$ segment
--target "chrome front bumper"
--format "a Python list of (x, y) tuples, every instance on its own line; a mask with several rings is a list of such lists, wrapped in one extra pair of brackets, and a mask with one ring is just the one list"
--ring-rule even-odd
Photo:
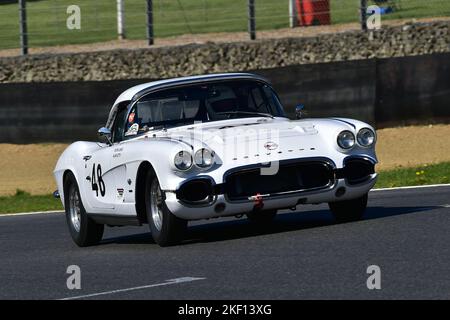
[[(207, 203), (196, 205), (191, 205), (184, 203), (178, 199), (175, 192), (165, 191), (166, 200), (166, 204), (170, 211), (176, 216), (183, 219), (194, 220), (242, 214), (249, 212), (255, 209), (255, 205), (260, 206), (262, 201), (262, 209), (284, 209), (293, 208), (301, 204), (312, 204), (325, 203), (346, 200), (357, 198), (369, 192), (375, 184), (377, 179), (377, 174), (373, 172), (364, 182), (357, 184), (349, 184), (344, 178), (336, 179), (333, 185), (326, 189), (315, 191), (305, 191), (287, 195), (264, 198), (258, 200), (238, 201), (229, 201), (224, 194), (215, 195), (213, 199)], [(341, 195), (343, 188), (345, 188), (345, 192)]]

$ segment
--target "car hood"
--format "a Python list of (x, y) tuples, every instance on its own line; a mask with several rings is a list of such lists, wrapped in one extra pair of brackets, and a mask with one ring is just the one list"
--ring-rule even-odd
[(345, 129), (351, 129), (351, 123), (334, 119), (305, 119), (293, 121), (283, 118), (253, 118), (249, 119), (238, 119), (199, 124), (171, 129), (167, 131), (165, 135), (189, 145), (195, 150), (205, 147), (213, 150), (221, 162), (230, 162), (241, 160), (247, 162), (264, 162), (278, 159), (297, 158), (303, 156), (307, 157), (323, 155), (326, 148), (330, 147), (336, 140), (335, 136), (329, 137)]

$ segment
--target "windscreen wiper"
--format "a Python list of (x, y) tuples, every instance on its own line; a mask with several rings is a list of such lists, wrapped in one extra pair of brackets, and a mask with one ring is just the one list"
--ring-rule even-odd
[(165, 125), (157, 125), (149, 127), (150, 126), (146, 125), (141, 129), (143, 133), (151, 131), (163, 130), (167, 128), (166, 127)]
[(227, 112), (223, 112), (215, 113), (217, 115), (237, 114), (242, 114), (247, 115), (245, 114), (251, 115), (255, 115), (265, 117), (269, 117), (273, 119), (274, 117), (273, 115), (265, 113), (254, 112), (240, 111), (231, 111)]

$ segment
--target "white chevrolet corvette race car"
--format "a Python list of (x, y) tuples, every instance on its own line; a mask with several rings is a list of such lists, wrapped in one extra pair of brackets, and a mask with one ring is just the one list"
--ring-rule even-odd
[(367, 204), (367, 192), (375, 185), (377, 175), (374, 169), (377, 159), (375, 153), (376, 133), (370, 125), (356, 120), (336, 118), (317, 119), (303, 118), (301, 105), (296, 108), (297, 120), (290, 120), (286, 117), (279, 99), (268, 81), (253, 74), (217, 74), (164, 80), (139, 85), (126, 90), (114, 102), (105, 127), (99, 130), (100, 142), (76, 142), (70, 145), (59, 158), (54, 172), (60, 197), (65, 208), (68, 226), (73, 240), (80, 246), (93, 245), (101, 240), (105, 224), (113, 226), (149, 224), (154, 241), (162, 246), (175, 244), (181, 240), (188, 221), (215, 217), (247, 215), (250, 221), (259, 224), (268, 224), (280, 209), (293, 209), (302, 204), (328, 203), (337, 221), (351, 221), (361, 218)]

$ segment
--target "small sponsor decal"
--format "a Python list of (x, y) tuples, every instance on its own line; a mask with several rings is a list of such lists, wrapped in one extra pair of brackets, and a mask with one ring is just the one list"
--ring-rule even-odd
[(136, 123), (132, 125), (125, 134), (125, 136), (137, 135), (137, 134), (139, 130), (139, 124)]
[(122, 151), (123, 151), (123, 147), (119, 147), (121, 148), (116, 148), (114, 149), (113, 158), (117, 158), (121, 157)]
[(123, 188), (119, 188), (118, 190), (117, 188), (117, 199), (123, 199), (124, 195), (124, 190)]
[(269, 141), (264, 144), (264, 148), (266, 148), (268, 150), (274, 150), (278, 148), (278, 145), (276, 143)]

